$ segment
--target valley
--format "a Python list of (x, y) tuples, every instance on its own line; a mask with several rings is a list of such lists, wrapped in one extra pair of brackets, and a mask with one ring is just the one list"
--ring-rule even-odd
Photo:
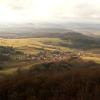
[[(7, 38), (1, 37), (0, 40), (0, 94), (0, 100), (20, 100), (33, 100), (66, 100), (66, 98), (69, 100), (73, 100), (73, 98), (79, 98), (75, 100), (84, 100), (80, 98), (90, 98), (87, 100), (94, 100), (93, 97), (98, 98), (99, 98), (99, 96), (94, 94), (99, 93), (99, 89), (98, 85), (100, 82), (97, 80), (99, 80), (100, 72), (100, 39), (96, 37), (92, 36), (88, 36), (81, 33), (70, 31), (62, 33), (45, 33), (37, 34), (30, 36), (24, 37), (11, 37)], [(91, 88), (91, 93), (89, 92), (90, 90)], [(60, 98), (62, 99), (57, 99)]]
[(0, 0), (0, 100), (100, 100), (100, 0)]

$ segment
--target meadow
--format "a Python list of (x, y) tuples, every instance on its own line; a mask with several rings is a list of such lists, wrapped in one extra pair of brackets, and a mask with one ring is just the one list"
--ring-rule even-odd
[[(65, 50), (69, 50), (69, 48), (61, 46), (57, 46), (57, 44), (64, 42), (64, 41), (58, 38), (26, 38), (24, 39), (0, 39), (0, 45), (3, 46), (11, 46), (19, 50), (24, 52), (25, 53), (31, 53), (34, 54), (39, 52), (37, 51), (45, 50), (49, 50), (47, 51), (54, 50), (58, 50), (56, 49), (60, 50), (58, 49)], [(51, 45), (46, 43), (54, 43)]]

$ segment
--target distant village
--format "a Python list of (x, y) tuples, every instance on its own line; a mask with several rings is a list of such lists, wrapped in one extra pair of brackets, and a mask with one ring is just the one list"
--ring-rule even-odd
[(25, 60), (29, 61), (27, 60), (31, 61), (29, 60), (36, 61), (51, 62), (55, 62), (59, 61), (57, 62), (64, 60), (72, 58), (70, 59), (76, 59), (81, 57), (81, 56), (85, 57), (83, 56), (91, 56), (89, 57), (94, 56), (99, 56), (100, 58), (100, 55), (98, 55), (94, 54), (94, 55), (88, 52), (79, 51), (81, 52), (74, 51), (76, 52), (68, 51), (64, 52), (66, 51), (62, 52), (64, 51), (54, 51), (50, 52), (46, 51), (42, 51), (40, 52), (36, 55), (25, 54), (23, 55), (17, 55), (14, 57), (12, 58), (15, 60), (21, 60), (19, 61), (24, 60)]
[(24, 54), (24, 53), (20, 51), (16, 51), (14, 48), (10, 47), (1, 47), (0, 59), (0, 63), (7, 61), (12, 61), (10, 60), (15, 61), (35, 61), (33, 62), (37, 61), (50, 62), (58, 62), (64, 60), (71, 59), (69, 58), (74, 59), (75, 59), (83, 57), (100, 57), (100, 54), (95, 54), (91, 52), (88, 52), (80, 50), (79, 51), (77, 50), (71, 51), (67, 51), (57, 50), (51, 51), (43, 50), (39, 52), (39, 53), (35, 55), (31, 54)]
[(16, 60), (27, 60), (40, 61), (45, 61), (43, 62), (47, 61), (45, 62), (55, 61), (53, 62), (57, 61), (55, 62), (67, 59), (71, 58), (69, 57), (77, 58), (80, 56), (72, 52), (67, 51), (69, 52), (54, 51), (50, 52), (46, 51), (41, 51), (43, 52), (40, 52), (36, 55), (27, 55), (29, 54), (22, 55), (18, 55), (13, 58)]

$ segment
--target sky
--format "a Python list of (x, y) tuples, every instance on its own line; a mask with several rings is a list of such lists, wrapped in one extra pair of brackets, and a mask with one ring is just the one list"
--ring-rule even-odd
[(0, 23), (23, 23), (25, 22), (46, 21), (60, 20), (63, 21), (69, 18), (72, 19), (77, 19), (84, 20), (84, 19), (88, 21), (89, 20), (93, 20), (99, 22), (100, 18), (100, 0), (0, 0)]

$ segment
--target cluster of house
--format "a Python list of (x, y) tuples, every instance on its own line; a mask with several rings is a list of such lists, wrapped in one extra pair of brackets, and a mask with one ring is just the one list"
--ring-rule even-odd
[(73, 58), (77, 58), (77, 55), (76, 55), (71, 52), (62, 52), (56, 51), (50, 52), (45, 51), (41, 52), (35, 56), (33, 55), (19, 55), (15, 56), (15, 58), (13, 59), (18, 60), (27, 60), (40, 61), (44, 61), (48, 62), (55, 61), (59, 61), (63, 60), (68, 59), (72, 56)]
[(34, 56), (26, 54), (22, 54), (24, 55), (16, 55), (12, 58), (15, 60), (34, 60), (36, 58)]
[(55, 61), (53, 62), (57, 61), (55, 62), (60, 61), (67, 59), (70, 59), (68, 58), (73, 57), (74, 58), (79, 57), (71, 52), (60, 52), (56, 51), (54, 52), (41, 52), (36, 56), (35, 60), (38, 59), (36, 60), (40, 60), (48, 62)]
[(72, 59), (76, 59), (82, 56), (82, 57), (85, 56), (93, 56), (100, 57), (100, 55), (94, 55), (90, 53), (86, 52), (88, 53), (84, 52), (80, 51), (82, 52), (73, 52), (69, 51), (65, 52), (61, 51), (54, 51), (50, 52), (46, 51), (42, 51), (36, 55), (24, 54), (19, 54), (12, 57), (14, 60), (19, 60), (20, 61), (25, 60), (29, 61), (27, 60), (32, 61), (36, 61), (51, 62), (57, 62), (58, 60), (58, 62), (63, 60), (71, 58)]

